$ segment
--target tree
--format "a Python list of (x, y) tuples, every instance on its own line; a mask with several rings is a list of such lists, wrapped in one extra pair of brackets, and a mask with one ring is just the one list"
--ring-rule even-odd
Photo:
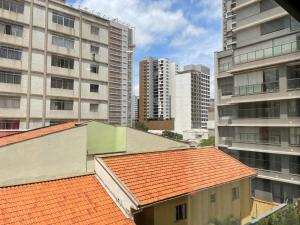
[(183, 138), (184, 137), (180, 134), (169, 131), (166, 131), (166, 130), (162, 132), (162, 136), (165, 137), (177, 140), (182, 140)]
[(210, 225), (240, 225), (240, 221), (234, 217), (232, 216), (230, 216), (224, 219), (225, 220), (220, 220), (216, 219), (211, 221), (209, 224)]
[(300, 225), (300, 219), (298, 209), (294, 205), (290, 205), (278, 211), (267, 217), (262, 219), (255, 224), (257, 225)]
[(201, 141), (200, 146), (203, 146), (201, 147), (206, 146), (215, 146), (215, 138), (216, 137), (212, 136), (207, 139), (202, 140), (202, 143)]
[(146, 131), (146, 133), (149, 129), (144, 123), (140, 122), (136, 122), (134, 128), (139, 130)]

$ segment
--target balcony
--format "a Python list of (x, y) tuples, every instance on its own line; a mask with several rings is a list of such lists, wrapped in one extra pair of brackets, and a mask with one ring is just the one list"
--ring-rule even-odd
[(300, 78), (297, 78), (293, 79), (289, 79), (287, 80), (288, 86), (288, 90), (293, 90), (300, 89)]
[(234, 57), (234, 64), (236, 65), (255, 61), (273, 57), (292, 53), (297, 52), (299, 51), (300, 41), (292, 41), (294, 42), (283, 43), (283, 44), (267, 48), (254, 51), (239, 55), (235, 56)]
[(268, 108), (257, 108), (239, 109), (237, 110), (238, 114), (238, 116), (237, 114), (238, 119), (249, 118), (249, 119), (254, 118), (267, 118), (265, 119), (274, 118), (279, 118), (280, 116), (280, 108), (278, 107), (272, 107)]
[(232, 63), (230, 62), (228, 63), (223, 63), (219, 65), (219, 72), (225, 72), (229, 70), (232, 66)]
[(272, 171), (277, 172), (281, 172), (281, 163), (280, 159), (278, 160), (260, 159), (253, 158), (247, 157), (240, 157), (239, 161), (240, 160), (243, 163), (249, 166), (250, 167), (260, 170)]
[(275, 81), (277, 82), (265, 82), (260, 84), (256, 84), (240, 86), (234, 88), (234, 96), (240, 96), (251, 95), (268, 93), (272, 93), (279, 92), (279, 81)]
[(272, 145), (276, 146), (281, 145), (281, 139), (280, 135), (269, 135), (269, 137), (264, 137), (261, 135), (257, 133), (240, 133), (234, 137), (232, 142), (235, 143), (244, 143), (248, 144), (267, 145)]

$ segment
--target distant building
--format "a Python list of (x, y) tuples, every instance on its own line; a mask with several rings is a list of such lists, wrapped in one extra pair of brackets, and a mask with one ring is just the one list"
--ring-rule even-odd
[(246, 0), (241, 1), (233, 0), (223, 0), (223, 51), (215, 53), (215, 57), (216, 145), (245, 164), (257, 169), (258, 175), (252, 186), (252, 192), (255, 197), (265, 200), (281, 203), (288, 201), (296, 201), (300, 196), (300, 94), (300, 24), (273, 0), (264, 0), (260, 1)]
[(115, 20), (109, 20), (87, 10), (72, 7), (63, 0), (32, 1), (0, 0), (0, 32), (1, 36), (0, 57), (0, 129), (12, 130), (21, 129), (30, 129), (52, 124), (60, 123), (72, 120), (96, 120), (124, 126), (131, 124), (132, 62), (134, 47), (134, 32), (132, 28)]
[(140, 99), (139, 110), (139, 121), (150, 120), (148, 119), (157, 120), (164, 120), (173, 118), (174, 114), (172, 111), (172, 104), (174, 100), (172, 98), (174, 94), (174, 83), (175, 75), (179, 69), (178, 65), (165, 58), (160, 58), (158, 59), (150, 57), (145, 59), (140, 62), (140, 84), (139, 95)]
[(209, 103), (210, 99), (210, 72), (209, 68), (203, 65), (189, 65), (184, 67), (184, 70), (178, 73), (175, 77), (175, 132), (183, 134), (183, 131), (188, 131), (194, 129), (207, 128), (208, 112)]
[(138, 121), (139, 111), (139, 96), (136, 96), (134, 95), (132, 100), (133, 108), (132, 116), (133, 122), (134, 123)]

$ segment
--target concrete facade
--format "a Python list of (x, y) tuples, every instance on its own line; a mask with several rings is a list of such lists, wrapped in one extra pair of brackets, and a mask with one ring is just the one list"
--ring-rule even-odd
[(210, 72), (208, 67), (201, 65), (189, 65), (184, 67), (184, 70), (178, 73), (175, 77), (175, 132), (182, 134), (186, 131), (194, 129), (207, 128), (208, 114), (208, 109), (210, 97)]
[[(245, 0), (241, 1), (223, 1), (224, 5), (230, 2), (233, 7), (229, 10), (235, 14), (236, 24), (231, 31), (237, 40), (234, 48), (224, 48), (224, 51), (215, 54), (215, 83), (216, 90), (215, 95), (216, 105), (215, 109), (216, 127), (216, 145), (246, 164), (258, 169), (258, 177), (253, 183), (252, 194), (256, 197), (269, 201), (281, 202), (292, 201), (299, 197), (300, 183), (300, 157), (299, 150), (300, 142), (299, 138), (300, 124), (299, 116), (300, 82), (299, 68), (300, 64), (299, 57), (300, 24), (272, 0), (255, 1)], [(223, 16), (226, 20), (226, 9)], [(229, 38), (224, 35), (225, 42)]]
[[(0, 7), (0, 30), (1, 42), (0, 81), (0, 125), (0, 129), (30, 129), (73, 119), (107, 121), (121, 125), (131, 125), (131, 107), (133, 38), (134, 34), (131, 28), (116, 21), (111, 21), (98, 16), (87, 11), (71, 7), (62, 1), (52, 0), (42, 1), (26, 0), (24, 1), (11, 1), (9, 10)], [(121, 88), (113, 92), (113, 75), (112, 70), (114, 66), (127, 68), (117, 72), (124, 82)], [(114, 96), (117, 101), (122, 102), (122, 115), (122, 120), (111, 120), (113, 115), (111, 108), (115, 103), (111, 100)], [(115, 45), (114, 39), (120, 39), (123, 47), (114, 53), (119, 56), (113, 57)], [(120, 37), (114, 33), (117, 25), (121, 31)], [(14, 10), (16, 6), (18, 10)]]

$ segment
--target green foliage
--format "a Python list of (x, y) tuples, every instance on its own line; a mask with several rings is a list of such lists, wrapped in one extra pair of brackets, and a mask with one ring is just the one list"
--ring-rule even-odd
[(208, 224), (210, 225), (240, 225), (240, 223), (239, 219), (234, 218), (236, 217), (230, 216), (228, 217), (223, 220), (216, 220), (218, 219), (213, 220)]
[(256, 225), (300, 225), (300, 219), (298, 210), (294, 205), (290, 205), (282, 209), (263, 219), (256, 223)]
[(162, 132), (162, 136), (165, 137), (177, 140), (182, 140), (183, 138), (184, 137), (180, 134), (169, 131), (166, 131), (166, 130)]
[(146, 133), (149, 129), (145, 124), (140, 122), (136, 122), (134, 128), (139, 130), (146, 131)]
[(201, 147), (206, 146), (215, 146), (215, 138), (216, 137), (212, 136), (207, 139), (202, 140), (202, 141), (199, 146), (203, 146)]

